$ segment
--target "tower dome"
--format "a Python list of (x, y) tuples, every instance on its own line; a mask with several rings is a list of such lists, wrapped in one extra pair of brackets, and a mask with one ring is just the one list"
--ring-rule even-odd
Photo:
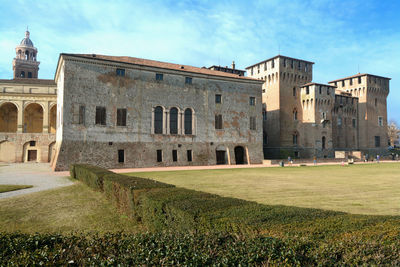
[(33, 43), (30, 39), (30, 32), (27, 30), (25, 33), (25, 38), (20, 42), (20, 46), (34, 47)]
[(16, 57), (14, 58), (13, 63), (14, 78), (38, 78), (38, 74), (39, 66), (40, 62), (37, 61), (37, 50), (30, 38), (30, 32), (26, 29), (25, 37), (15, 49), (16, 53)]

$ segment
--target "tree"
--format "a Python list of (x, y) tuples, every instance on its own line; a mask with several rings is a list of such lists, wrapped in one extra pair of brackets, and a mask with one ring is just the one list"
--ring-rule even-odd
[(395, 145), (399, 145), (399, 141), (400, 131), (395, 121), (390, 121), (388, 125), (388, 135), (390, 146), (394, 147)]

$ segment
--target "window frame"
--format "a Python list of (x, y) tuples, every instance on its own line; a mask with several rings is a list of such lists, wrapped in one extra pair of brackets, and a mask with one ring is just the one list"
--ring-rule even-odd
[(116, 76), (123, 77), (125, 76), (125, 69), (123, 68), (116, 68)]
[(106, 107), (102, 106), (96, 106), (95, 124), (95, 125), (106, 126), (107, 124), (107, 118), (106, 120), (107, 114)]
[(118, 109), (117, 110), (117, 119), (116, 126), (122, 127), (126, 127), (127, 125), (127, 109), (125, 108), (120, 108)]
[(222, 94), (215, 94), (215, 103), (217, 104), (221, 104), (222, 102)]
[(249, 99), (249, 105), (251, 106), (255, 106), (256, 104), (256, 98), (252, 96), (250, 96)]
[(163, 81), (163, 74), (161, 73), (156, 73), (156, 81)]
[(193, 78), (191, 77), (186, 76), (185, 79), (185, 84), (189, 84), (189, 85), (193, 84)]
[(124, 149), (118, 149), (118, 163), (125, 163), (125, 153)]

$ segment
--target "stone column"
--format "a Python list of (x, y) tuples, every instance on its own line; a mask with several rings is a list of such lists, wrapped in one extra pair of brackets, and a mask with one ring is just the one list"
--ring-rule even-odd
[(46, 103), (42, 103), (44, 108), (43, 113), (43, 128), (42, 132), (45, 133), (49, 133), (49, 102), (44, 102)]
[(169, 134), (169, 110), (166, 110), (164, 113), (164, 120), (165, 118), (164, 123), (165, 127), (163, 127), (163, 133), (165, 134)]
[(183, 112), (184, 111), (180, 110), (178, 112), (178, 135), (183, 135), (184, 133), (184, 127), (183, 122), (184, 124), (183, 116)]
[(19, 101), (17, 102), (19, 109), (18, 107), (17, 122), (17, 133), (22, 133), (23, 131), (23, 124), (24, 110), (23, 101)]

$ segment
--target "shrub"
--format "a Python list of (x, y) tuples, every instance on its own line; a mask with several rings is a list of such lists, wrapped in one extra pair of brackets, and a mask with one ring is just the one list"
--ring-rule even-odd
[(112, 174), (113, 172), (107, 170), (102, 168), (90, 165), (82, 164), (74, 164), (73, 166), (74, 174), (74, 178), (77, 179), (81, 181), (93, 189), (99, 191), (103, 191), (103, 177), (107, 174)]
[(112, 201), (116, 205), (119, 210), (123, 212), (127, 215), (140, 221), (140, 213), (138, 209), (138, 199), (140, 194), (154, 188), (167, 188), (175, 186), (163, 183), (153, 180), (137, 177), (121, 175), (119, 174), (112, 173), (106, 174), (103, 178), (103, 187), (106, 197)]

